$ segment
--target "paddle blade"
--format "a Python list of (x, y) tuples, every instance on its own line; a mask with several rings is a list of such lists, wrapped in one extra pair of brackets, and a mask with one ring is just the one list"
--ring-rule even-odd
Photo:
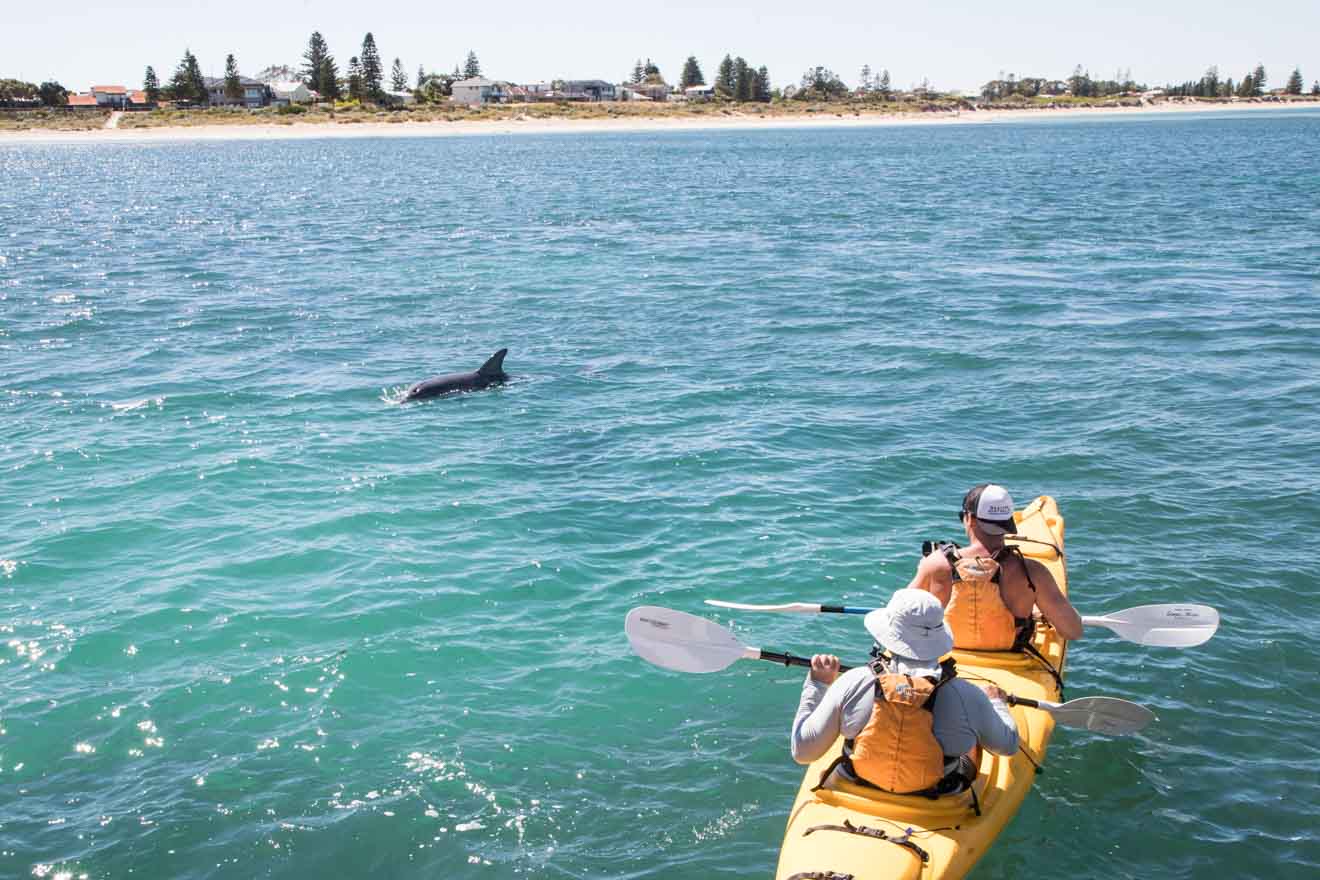
[(1109, 697), (1087, 697), (1070, 701), (1061, 705), (1041, 703), (1040, 708), (1046, 709), (1060, 725), (1079, 728), (1110, 735), (1122, 735), (1134, 733), (1143, 729), (1156, 717), (1149, 709), (1136, 703)]
[(743, 657), (757, 658), (759, 651), (743, 646), (729, 630), (712, 621), (693, 615), (657, 606), (641, 606), (631, 610), (626, 617), (625, 632), (634, 651), (645, 660), (663, 668), (682, 672), (705, 673), (722, 670)]
[(1096, 618), (1083, 618), (1083, 623), (1093, 623), (1110, 629), (1128, 641), (1147, 646), (1187, 648), (1202, 644), (1210, 639), (1217, 630), (1220, 620), (1217, 610), (1210, 606), (1167, 604), (1135, 607)]

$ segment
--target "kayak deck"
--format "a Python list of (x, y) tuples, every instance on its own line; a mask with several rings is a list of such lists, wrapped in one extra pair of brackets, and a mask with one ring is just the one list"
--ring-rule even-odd
[[(838, 755), (843, 741), (837, 741), (828, 753), (808, 766), (788, 821), (776, 875), (777, 880), (789, 880), (797, 875), (850, 877), (854, 880), (929, 880), (962, 877), (974, 866), (1017, 812), (1037, 773), (1031, 759), (1042, 765), (1055, 722), (1048, 713), (1015, 705), (1011, 710), (1019, 731), (1020, 750), (1009, 758), (984, 752), (974, 786), (982, 815), (976, 817), (969, 792), (934, 799), (890, 794), (849, 784), (812, 793), (823, 772)], [(973, 680), (989, 679), (1008, 692), (1021, 697), (1058, 701), (1061, 695), (1054, 679), (1035, 658), (1017, 654), (955, 650), (959, 676)], [(1064, 523), (1053, 498), (1041, 496), (1016, 515), (1019, 535), (1047, 544), (1017, 541), (1023, 554), (1047, 566), (1066, 596), (1067, 586), (1064, 560), (1050, 545), (1063, 548)], [(1062, 673), (1067, 644), (1051, 628), (1041, 626), (1036, 633), (1035, 647)], [(893, 842), (892, 838), (905, 840), (920, 850)], [(844, 823), (870, 831), (850, 831)]]

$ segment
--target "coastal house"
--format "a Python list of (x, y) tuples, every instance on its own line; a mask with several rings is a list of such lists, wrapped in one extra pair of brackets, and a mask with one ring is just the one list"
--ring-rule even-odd
[(203, 81), (208, 93), (208, 99), (211, 106), (223, 106), (257, 108), (269, 105), (271, 101), (271, 91), (266, 84), (256, 80), (244, 77), (239, 78), (242, 94), (239, 98), (229, 98), (226, 94), (224, 78), (204, 77)]
[(628, 83), (619, 87), (619, 100), (644, 100), (660, 102), (667, 101), (670, 95), (670, 86), (662, 82), (645, 82), (641, 83)]
[(624, 84), (619, 87), (618, 92), (618, 100), (622, 102), (651, 102), (652, 98), (645, 94), (638, 91), (630, 84)]
[(91, 89), (91, 93), (99, 107), (121, 110), (125, 108), (129, 100), (128, 90), (124, 85), (93, 85)]
[(714, 97), (716, 88), (712, 85), (701, 84), (688, 87), (684, 90), (685, 96), (689, 99), (710, 99)]
[(72, 108), (95, 108), (99, 107), (97, 99), (94, 94), (89, 93), (85, 94), (68, 94), (66, 106)]
[(416, 104), (416, 96), (412, 91), (404, 90), (385, 90), (383, 104), (393, 107), (408, 106)]
[(539, 101), (550, 100), (550, 97), (554, 91), (553, 84), (548, 82), (539, 82), (521, 85), (520, 88), (524, 91), (527, 101)]
[(300, 81), (273, 81), (266, 83), (271, 93), (271, 103), (275, 106), (287, 106), (293, 104), (309, 104), (314, 102), (319, 96), (304, 83)]
[(476, 107), (493, 103), (505, 103), (509, 99), (504, 84), (479, 77), (475, 77), (454, 82), (451, 87), (451, 102), (458, 104), (463, 104)]
[(617, 100), (617, 90), (614, 84), (606, 81), (598, 80), (571, 80), (563, 82), (560, 95), (564, 100), (594, 102), (613, 101)]

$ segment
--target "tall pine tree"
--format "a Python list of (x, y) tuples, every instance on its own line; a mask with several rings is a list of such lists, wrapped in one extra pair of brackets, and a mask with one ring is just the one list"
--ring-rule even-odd
[(1265, 69), (1262, 64), (1258, 64), (1251, 77), (1253, 85), (1253, 96), (1258, 97), (1262, 96), (1267, 82)]
[(158, 101), (160, 97), (160, 90), (158, 78), (152, 66), (147, 66), (144, 76), (143, 87), (144, 92), (148, 101), (153, 103)]
[(417, 72), (417, 75), (415, 88), (420, 89), (423, 85), (426, 79), (426, 76), (423, 65), (419, 65)]
[(349, 61), (347, 82), (348, 92), (348, 97), (352, 100), (363, 101), (364, 89), (362, 70), (359, 60), (357, 56), (352, 56)]
[(240, 101), (243, 97), (243, 88), (234, 54), (227, 55), (224, 80), (224, 96), (231, 101)]
[(340, 99), (342, 95), (337, 64), (332, 55), (326, 55), (321, 64), (321, 70), (319, 80), (320, 84), (316, 90), (324, 100), (333, 101)]
[(186, 48), (185, 53), (172, 78), (171, 85), (175, 100), (203, 104), (207, 103), (208, 95), (197, 58)]
[(697, 60), (695, 56), (689, 56), (684, 65), (681, 76), (680, 83), (681, 88), (685, 89), (693, 86), (705, 84), (704, 76)]
[(467, 56), (463, 72), (464, 78), (477, 78), (481, 76), (481, 69), (479, 61), (475, 51), (470, 50)]
[(734, 60), (734, 100), (741, 102), (747, 102), (752, 100), (752, 72), (745, 59), (740, 56)]
[(394, 60), (391, 77), (392, 89), (397, 92), (403, 92), (408, 89), (408, 85), (406, 73), (400, 59), (396, 57)]
[(636, 59), (629, 81), (633, 84), (640, 84), (645, 77), (645, 70), (641, 59)]
[(372, 33), (368, 32), (364, 37), (360, 59), (360, 70), (363, 94), (362, 100), (377, 101), (382, 93), (383, 72), (382, 63)]
[(726, 54), (719, 67), (714, 87), (726, 97), (732, 97), (736, 92), (735, 69), (732, 57)]
[(1286, 86), (1286, 93), (1293, 95), (1301, 95), (1304, 85), (1303, 79), (1299, 68), (1295, 68), (1290, 76)]
[(889, 99), (891, 95), (891, 79), (888, 69), (883, 69), (877, 84), (877, 89), (885, 100)]
[(755, 73), (753, 81), (753, 100), (760, 102), (769, 102), (771, 99), (771, 88), (769, 75), (767, 67), (761, 66)]
[(329, 56), (327, 44), (319, 32), (314, 31), (311, 35), (307, 48), (303, 54), (304, 64), (301, 70), (304, 82), (308, 88), (315, 90), (324, 94), (324, 85), (322, 79), (324, 68), (324, 62)]

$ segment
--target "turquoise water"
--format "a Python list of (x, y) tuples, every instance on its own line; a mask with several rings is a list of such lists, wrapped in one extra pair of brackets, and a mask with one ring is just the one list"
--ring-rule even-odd
[[(1070, 696), (1106, 694), (1144, 702), (1160, 717), (1141, 737), (1114, 739), (1060, 728), (1036, 791), (974, 876), (1313, 876), (1320, 869), (1316, 574), (1307, 552), (1320, 530), (1320, 113), (1236, 117), (799, 131), (0, 147), (0, 683), (0, 877), (768, 877), (800, 774), (786, 748), (800, 675), (747, 662), (708, 677), (663, 673), (632, 656), (621, 630), (627, 609), (646, 602), (702, 613), (701, 599), (881, 602), (912, 573), (923, 537), (956, 536), (961, 493), (986, 478), (1006, 483), (1019, 501), (1054, 494), (1067, 518), (1073, 598), (1085, 613), (1172, 600), (1215, 604), (1225, 620), (1217, 638), (1194, 651), (1145, 649), (1093, 631), (1070, 654)], [(858, 620), (734, 616), (743, 640), (771, 648), (863, 654)], [(405, 385), (439, 372), (472, 369), (505, 344), (512, 383), (499, 390), (405, 406), (392, 402)]]

